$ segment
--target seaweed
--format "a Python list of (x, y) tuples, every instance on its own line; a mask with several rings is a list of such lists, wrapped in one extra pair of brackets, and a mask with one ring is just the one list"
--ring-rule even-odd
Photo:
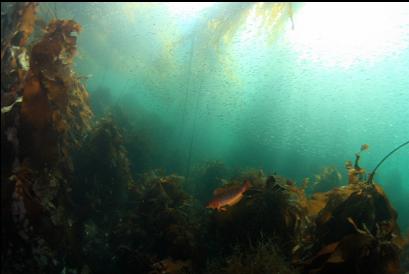
[(313, 193), (320, 192), (325, 192), (330, 190), (336, 187), (340, 187), (342, 184), (342, 175), (335, 167), (329, 166), (321, 169), (319, 173), (315, 175), (314, 176), (312, 180), (312, 184), (309, 184), (309, 179), (308, 182), (308, 187)]
[(114, 229), (113, 242), (116, 250), (121, 256), (118, 260), (118, 266), (122, 271), (129, 272), (135, 271), (147, 273), (185, 273), (177, 271), (199, 269), (205, 262), (204, 244), (201, 235), (203, 230), (201, 216), (195, 212), (200, 211), (200, 207), (196, 207), (191, 196), (182, 190), (183, 177), (172, 175), (166, 176), (157, 171), (141, 175), (136, 181), (133, 189), (132, 199), (128, 201), (128, 212)]
[[(91, 115), (87, 100), (87, 91), (71, 68), (76, 48), (76, 37), (71, 34), (79, 30), (79, 25), (73, 21), (61, 20), (53, 20), (47, 27), (43, 37), (28, 47), (27, 42), (35, 27), (36, 3), (18, 3), (14, 5), (17, 30), (2, 40), (2, 75), (6, 80), (7, 85), (2, 86), (2, 111), (2, 127), (2, 143), (6, 148), (6, 154), (2, 154), (2, 160), (13, 163), (12, 165), (2, 165), (2, 211), (7, 221), (2, 230), (2, 236), (6, 239), (1, 252), (5, 262), (5, 270), (13, 272), (58, 272), (63, 268), (64, 258), (71, 252), (70, 248), (75, 247), (75, 243), (70, 236), (72, 232), (72, 220), (70, 216), (70, 198), (72, 171), (71, 151), (81, 144), (82, 135), (89, 130)], [(62, 250), (62, 246), (70, 241), (69, 248)]]
[[(305, 192), (310, 182), (306, 179), (300, 187), (294, 181), (276, 174), (266, 174), (260, 169), (239, 170), (234, 173), (221, 162), (208, 162), (193, 169), (190, 180), (177, 174), (153, 168), (165, 158), (163, 147), (147, 148), (152, 135), (143, 131), (141, 124), (135, 126), (116, 105), (111, 116), (106, 109), (111, 102), (108, 91), (99, 90), (103, 98), (93, 105), (100, 119), (92, 123), (92, 113), (88, 101), (88, 91), (72, 68), (77, 49), (77, 35), (82, 28), (76, 21), (52, 19), (42, 30), (44, 35), (36, 39), (39, 23), (35, 3), (17, 3), (10, 6), (9, 20), (2, 17), (2, 148), (2, 222), (2, 272), (7, 273), (184, 273), (295, 273), (398, 273), (399, 262), (404, 272), (408, 267), (408, 241), (401, 236), (397, 220), (397, 214), (380, 185), (372, 182), (377, 168), (406, 142), (384, 157), (365, 181), (366, 171), (360, 165), (361, 153), (369, 148), (365, 143), (355, 155), (355, 162), (347, 162), (348, 184), (342, 187), (340, 173), (333, 167), (325, 167), (314, 177), (311, 198)], [(214, 31), (214, 36), (206, 41), (198, 39), (204, 45), (228, 43), (253, 11), (266, 18), (265, 23), (272, 25), (287, 10), (288, 4), (267, 3), (255, 4), (243, 3), (224, 13), (223, 7), (230, 7), (230, 3), (220, 6), (198, 35), (205, 39)], [(240, 185), (249, 180), (251, 186), (239, 201), (221, 213), (202, 206), (216, 193)], [(174, 163), (183, 158), (171, 153)], [(134, 112), (141, 114), (143, 109), (139, 108)]]
[(23, 101), (21, 107), (21, 142), (23, 157), (29, 157), (38, 165), (63, 162), (68, 162), (70, 166), (69, 150), (77, 147), (84, 132), (88, 131), (90, 127), (90, 120), (92, 113), (88, 104), (88, 93), (72, 70), (72, 61), (76, 51), (76, 37), (71, 34), (80, 31), (80, 25), (71, 20), (53, 20), (49, 24), (42, 40), (34, 44), (30, 56), (30, 68), (23, 89)]
[(328, 192), (328, 203), (320, 212), (316, 220), (315, 237), (311, 247), (304, 250), (310, 259), (304, 259), (304, 273), (397, 273), (399, 252), (399, 246), (392, 241), (400, 235), (396, 220), (397, 214), (390, 204), (383, 191), (379, 185), (368, 185), (364, 183), (359, 183)]
[(223, 241), (228, 250), (233, 245), (239, 243), (257, 242), (262, 234), (267, 237), (275, 237), (281, 241), (277, 244), (282, 250), (283, 253), (288, 255), (292, 253), (292, 249), (298, 244), (304, 236), (303, 228), (308, 220), (304, 218), (306, 210), (306, 199), (303, 191), (292, 185), (288, 184), (288, 180), (283, 177), (275, 176), (275, 181), (271, 183), (270, 177), (264, 177), (265, 184), (251, 187), (244, 195), (243, 199), (237, 204), (229, 209), (225, 212), (213, 212), (210, 216), (209, 233), (215, 242)]
[[(127, 152), (123, 146), (123, 140), (120, 132), (113, 122), (111, 117), (100, 119), (85, 139), (84, 144), (75, 154), (75, 166), (77, 167), (74, 172), (75, 182), (73, 185), (73, 194), (74, 202), (80, 204), (76, 205), (86, 208), (91, 207), (93, 212), (92, 217), (97, 217), (94, 212), (99, 212), (103, 213), (118, 209), (123, 201), (126, 201), (127, 190), (133, 183), (133, 179), (129, 167), (129, 161), (127, 157)], [(104, 151), (103, 155), (99, 151)]]
[(186, 187), (203, 205), (209, 201), (212, 196), (215, 189), (223, 184), (223, 179), (227, 178), (229, 173), (226, 167), (222, 162), (218, 161), (210, 161), (204, 163), (200, 165), (195, 166), (193, 172), (193, 177), (190, 182)]
[(252, 16), (259, 16), (262, 22), (263, 28), (269, 35), (270, 41), (273, 41), (278, 31), (282, 29), (282, 25), (287, 19), (291, 19), (292, 24), (294, 28), (292, 4), (288, 3), (224, 3), (207, 10), (207, 20), (197, 25), (192, 33), (200, 42), (201, 44), (213, 47), (219, 49), (222, 45), (231, 42), (233, 38), (243, 27), (248, 18)]
[(359, 162), (361, 157), (360, 153), (368, 149), (368, 145), (367, 144), (363, 144), (362, 146), (361, 144), (361, 149), (359, 152), (355, 153), (355, 161), (353, 165), (351, 161), (346, 161), (345, 164), (345, 168), (347, 169), (348, 173), (348, 183), (351, 184), (355, 184), (360, 182), (363, 181), (364, 176), (366, 173), (365, 169), (364, 169), (359, 166)]
[(22, 90), (26, 76), (29, 70), (28, 51), (26, 47), (27, 41), (33, 30), (33, 23), (36, 19), (36, 13), (37, 3), (32, 3), (24, 2), (22, 3), (10, 3), (6, 6), (3, 15), (3, 3), (2, 6), (2, 23), (1, 66), (1, 101), (2, 111), (1, 115), (2, 141), (2, 157), (2, 174), (9, 171), (19, 166), (19, 161), (20, 145), (18, 141), (18, 136), (20, 112), (19, 107), (22, 101)]
[(273, 240), (263, 239), (248, 248), (236, 245), (231, 255), (222, 260), (219, 259), (209, 262), (207, 269), (204, 273), (221, 274), (234, 274), (269, 273), (274, 273), (293, 274), (298, 273), (297, 270), (292, 267), (290, 262), (285, 257), (280, 250), (275, 244)]
[(404, 273), (408, 272), (409, 270), (409, 231), (406, 236), (406, 239), (401, 243), (402, 251), (400, 255), (401, 268), (401, 272)]

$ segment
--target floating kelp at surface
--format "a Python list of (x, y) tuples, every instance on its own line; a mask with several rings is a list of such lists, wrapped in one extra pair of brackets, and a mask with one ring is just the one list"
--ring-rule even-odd
[(202, 24), (198, 24), (192, 33), (192, 35), (197, 36), (198, 41), (208, 46), (218, 49), (224, 44), (230, 43), (235, 36), (242, 30), (249, 17), (256, 16), (261, 22), (263, 31), (267, 32), (271, 40), (273, 40), (279, 30), (281, 30), (283, 24), (290, 18), (292, 22), (292, 3), (220, 3), (212, 7), (205, 13), (206, 16)]

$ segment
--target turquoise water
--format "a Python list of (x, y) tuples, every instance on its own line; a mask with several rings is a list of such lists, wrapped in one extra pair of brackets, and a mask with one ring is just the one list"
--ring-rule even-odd
[[(280, 173), (299, 181), (318, 172), (323, 166), (334, 166), (344, 173), (344, 161), (352, 159), (362, 143), (369, 143), (370, 149), (363, 155), (361, 165), (369, 171), (391, 150), (409, 138), (409, 6), (404, 4), (387, 5), (377, 4), (370, 6), (343, 4), (338, 7), (311, 4), (299, 5), (294, 15), (294, 30), (289, 23), (274, 42), (268, 43), (255, 22), (250, 20), (239, 30), (231, 43), (216, 49), (206, 46), (205, 22), (210, 17), (208, 9), (217, 9), (217, 4), (211, 7), (143, 4), (60, 4), (56, 5), (60, 17), (75, 18), (84, 28), (79, 37), (79, 57), (76, 61), (77, 69), (85, 75), (91, 74), (88, 84), (92, 99), (99, 96), (95, 90), (101, 86), (108, 88), (115, 102), (125, 108), (131, 120), (150, 128), (153, 139), (161, 149), (161, 167), (174, 167), (183, 173), (189, 165), (211, 160), (219, 160), (233, 167), (252, 167)], [(380, 169), (376, 179), (392, 193), (409, 197), (409, 147), (405, 147), (392, 156)], [(401, 200), (392, 194), (391, 200)], [(345, 24), (344, 16), (350, 17)]]
[[(347, 179), (344, 161), (352, 160), (362, 144), (369, 143), (369, 150), (363, 153), (361, 164), (368, 172), (391, 150), (409, 139), (409, 6), (405, 4), (338, 4), (334, 5), (298, 4), (294, 7), (294, 29), (289, 21), (271, 42), (256, 17), (250, 18), (238, 28), (229, 42), (220, 41), (217, 47), (210, 45), (212, 34), (206, 30), (213, 15), (227, 13), (222, 4), (207, 5), (147, 4), (77, 4), (40, 4), (45, 15), (45, 9), (56, 9), (60, 18), (72, 18), (80, 23), (84, 29), (79, 36), (79, 55), (76, 61), (76, 70), (85, 75), (91, 75), (87, 83), (92, 101), (99, 97), (98, 88), (107, 88), (112, 97), (108, 103), (120, 106), (134, 126), (147, 134), (151, 146), (156, 148), (156, 158), (151, 161), (151, 168), (163, 168), (186, 176), (190, 167), (203, 162), (218, 160), (233, 168), (251, 167), (285, 175), (299, 182), (306, 177), (312, 176), (325, 166), (336, 166)], [(408, 215), (409, 179), (409, 147), (405, 146), (381, 166), (375, 179), (386, 188), (401, 215)], [(409, 226), (407, 220), (399, 218), (404, 228)]]

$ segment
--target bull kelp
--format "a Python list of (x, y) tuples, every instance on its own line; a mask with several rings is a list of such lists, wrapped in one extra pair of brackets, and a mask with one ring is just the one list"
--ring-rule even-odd
[(1, 4), (1, 190), (2, 230), (1, 273), (165, 273), (170, 274), (193, 273), (299, 273), (312, 274), (355, 273), (396, 274), (409, 272), (409, 116), (407, 104), (409, 98), (409, 5), (380, 3), (133, 3), (65, 3), (10, 2)]

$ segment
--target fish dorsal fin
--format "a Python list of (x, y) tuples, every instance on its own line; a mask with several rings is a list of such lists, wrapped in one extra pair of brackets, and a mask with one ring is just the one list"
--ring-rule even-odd
[(223, 188), (218, 188), (214, 190), (213, 195), (216, 196), (221, 195), (225, 193), (230, 189), (225, 187), (224, 188), (222, 187)]
[(229, 184), (229, 182), (225, 179), (221, 179), (221, 181), (223, 185), (223, 186), (218, 188), (213, 191), (213, 195), (216, 196), (223, 194), (227, 191), (225, 190), (229, 188), (225, 186)]
[(240, 188), (242, 186), (234, 184), (232, 184), (218, 188), (214, 190), (213, 195), (216, 196), (222, 195), (236, 190)]
[(221, 179), (222, 185), (224, 186), (229, 184), (229, 181), (225, 179)]

